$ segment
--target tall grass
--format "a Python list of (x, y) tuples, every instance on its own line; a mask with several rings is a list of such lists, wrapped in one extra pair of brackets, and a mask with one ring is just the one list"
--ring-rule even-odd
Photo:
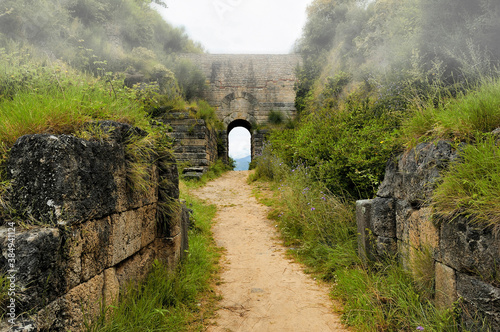
[[(293, 168), (280, 161), (269, 146), (257, 161), (256, 174), (265, 175), (266, 180), (272, 179), (271, 186), (275, 192), (275, 198), (270, 201), (273, 209), (269, 217), (276, 221), (285, 242), (290, 248), (290, 253), (307, 266), (310, 272), (331, 283), (333, 296), (341, 300), (343, 307), (343, 319), (346, 324), (353, 326), (359, 331), (415, 331), (419, 326), (428, 331), (457, 331), (454, 313), (450, 310), (437, 310), (432, 303), (432, 285), (418, 276), (416, 278), (400, 266), (397, 259), (382, 263), (364, 264), (357, 255), (357, 230), (354, 212), (354, 202), (337, 197), (327, 191), (325, 185), (313, 178), (309, 168), (303, 165)], [(250, 180), (259, 180), (257, 175)]]
[(189, 234), (189, 251), (187, 259), (173, 271), (162, 263), (155, 262), (152, 270), (145, 281), (137, 283), (132, 283), (121, 293), (119, 301), (115, 306), (106, 309), (102, 316), (86, 330), (90, 331), (203, 331), (203, 321), (213, 314), (215, 297), (211, 291), (211, 285), (217, 272), (217, 265), (219, 254), (211, 236), (211, 223), (216, 211), (214, 205), (207, 205), (184, 194), (182, 198), (186, 200), (193, 212)]
[(403, 137), (404, 141), (409, 142), (427, 141), (437, 139), (450, 139), (462, 141), (472, 141), (477, 133), (486, 133), (500, 127), (500, 80), (488, 79), (483, 79), (480, 86), (473, 91), (469, 91), (466, 95), (463, 94), (457, 98), (449, 99), (448, 102), (436, 107), (431, 102), (427, 106), (415, 111), (412, 117), (410, 117), (403, 127)]
[(0, 84), (0, 113), (0, 141), (10, 147), (18, 137), (28, 134), (40, 133), (63, 134), (74, 133), (86, 123), (93, 120), (104, 119), (127, 123), (143, 127), (149, 126), (146, 114), (134, 99), (134, 94), (120, 86), (119, 81), (104, 81), (78, 73), (62, 64), (42, 67), (40, 63), (30, 62), (19, 67), (15, 67), (16, 61), (4, 61), (0, 66), (6, 66), (8, 79), (4, 79)]
[(451, 218), (459, 213), (471, 216), (478, 222), (484, 225), (500, 225), (500, 145), (495, 137), (490, 135), (485, 138), (479, 138), (474, 145), (466, 145), (460, 153), (461, 158), (450, 165), (449, 169), (443, 174), (441, 183), (437, 187), (433, 194), (433, 204), (439, 214)]

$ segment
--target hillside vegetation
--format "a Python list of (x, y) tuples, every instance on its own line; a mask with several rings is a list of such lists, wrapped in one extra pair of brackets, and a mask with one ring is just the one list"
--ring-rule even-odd
[(500, 169), (500, 144), (494, 130), (500, 127), (500, 84), (498, 68), (500, 64), (500, 3), (494, 0), (468, 1), (385, 0), (369, 1), (343, 0), (316, 0), (308, 7), (308, 20), (295, 50), (303, 56), (304, 62), (298, 73), (296, 105), (299, 115), (292, 128), (272, 132), (262, 157), (258, 160), (254, 179), (269, 178), (275, 191), (274, 210), (269, 216), (276, 220), (285, 240), (296, 249), (293, 253), (323, 278), (335, 284), (334, 295), (344, 302), (344, 321), (362, 331), (459, 331), (459, 310), (437, 310), (433, 304), (433, 280), (428, 274), (429, 268), (423, 265), (411, 267), (418, 273), (411, 275), (395, 262), (364, 264), (357, 256), (357, 232), (354, 210), (354, 200), (373, 198), (383, 178), (387, 161), (418, 143), (446, 139), (459, 149), (460, 157), (443, 176), (432, 201), (435, 210), (451, 218), (459, 214), (471, 216), (482, 226), (499, 225)]

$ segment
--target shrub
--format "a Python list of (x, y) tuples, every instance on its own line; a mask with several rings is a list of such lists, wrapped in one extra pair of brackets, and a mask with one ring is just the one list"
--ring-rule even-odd
[(273, 124), (277, 125), (282, 123), (283, 121), (283, 116), (281, 112), (277, 111), (271, 110), (268, 116), (268, 121)]

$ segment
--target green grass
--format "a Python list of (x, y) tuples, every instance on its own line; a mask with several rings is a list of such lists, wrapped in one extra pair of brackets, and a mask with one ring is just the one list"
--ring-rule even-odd
[(475, 144), (465, 146), (461, 152), (459, 160), (451, 164), (448, 170), (443, 174), (442, 179), (433, 194), (432, 203), (439, 215), (443, 215), (450, 219), (459, 214), (463, 214), (473, 217), (475, 221), (485, 225), (500, 225), (500, 145), (497, 140), (499, 138), (490, 136), (489, 137), (477, 139)]
[(8, 292), (9, 294), (9, 289), (10, 283), (5, 273), (1, 273), (3, 274), (0, 274), (0, 319), (3, 319), (5, 314), (7, 313), (7, 309), (6, 307), (10, 298)]
[(403, 125), (403, 140), (408, 144), (413, 145), (417, 142), (424, 141), (429, 141), (439, 139), (450, 139), (458, 141), (473, 141), (477, 133), (488, 133), (500, 126), (500, 80), (483, 80), (482, 85), (474, 91), (470, 91), (469, 93), (458, 98), (449, 99), (449, 101), (436, 108), (433, 104), (429, 104), (425, 107), (414, 112), (413, 116)]
[(215, 206), (206, 204), (182, 193), (182, 198), (186, 200), (189, 207), (194, 211), (191, 220), (191, 225), (189, 233), (189, 251), (187, 259), (173, 271), (163, 264), (155, 262), (152, 270), (145, 281), (130, 285), (121, 293), (119, 303), (106, 310), (108, 315), (102, 315), (93, 325), (88, 327), (88, 331), (203, 331), (203, 321), (213, 315), (214, 305), (217, 299), (212, 290), (211, 286), (217, 274), (219, 253), (212, 239), (211, 224), (216, 211)]

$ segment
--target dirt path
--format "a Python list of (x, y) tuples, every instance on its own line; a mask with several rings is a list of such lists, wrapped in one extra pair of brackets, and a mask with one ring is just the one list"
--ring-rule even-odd
[(301, 267), (285, 257), (285, 250), (275, 238), (276, 234), (275, 228), (266, 218), (268, 208), (258, 203), (251, 193), (251, 188), (246, 182), (249, 172), (229, 172), (222, 177), (195, 191), (194, 195), (218, 206), (218, 211), (213, 229), (217, 244), (226, 249), (223, 262), (222, 283), (217, 290), (223, 297), (215, 324), (209, 327), (207, 331), (256, 331), (260, 332), (269, 331), (285, 332), (344, 331), (338, 316), (332, 313), (331, 301), (327, 295), (329, 289), (320, 285), (303, 273)]

